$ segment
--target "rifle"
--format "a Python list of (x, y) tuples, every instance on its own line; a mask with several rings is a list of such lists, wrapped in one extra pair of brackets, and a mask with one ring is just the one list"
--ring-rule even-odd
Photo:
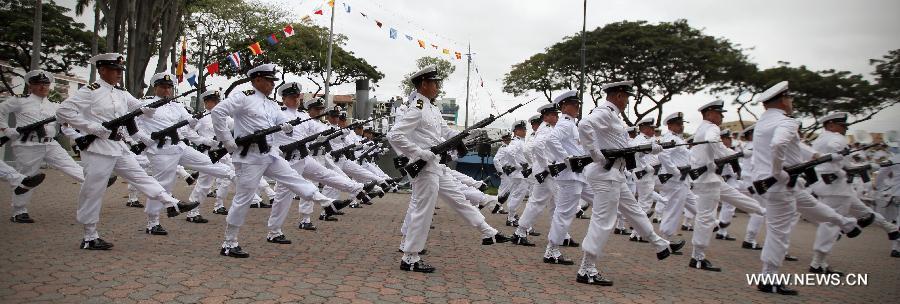
[(356, 160), (354, 152), (357, 148), (356, 144), (352, 144), (331, 152), (330, 155), (334, 158), (337, 163), (342, 157), (346, 157), (348, 160), (352, 161)]
[(847, 183), (852, 183), (855, 177), (858, 176), (862, 179), (863, 183), (867, 183), (871, 181), (869, 172), (872, 168), (871, 164), (866, 164), (866, 165), (848, 168), (844, 169), (846, 173)]
[[(492, 123), (499, 118), (514, 111), (519, 108), (537, 99), (536, 98), (527, 102), (519, 104), (496, 116), (492, 114), (486, 118), (476, 123), (443, 142), (428, 149), (437, 156), (445, 153), (451, 149), (461, 145), (463, 145), (463, 140), (471, 134), (474, 130), (483, 128)], [(410, 174), (410, 177), (416, 177), (419, 172), (427, 165), (427, 161), (420, 159), (412, 163), (405, 166), (405, 170)], [(464, 145), (462, 148), (465, 149)]]
[[(20, 138), (19, 138), (22, 143), (26, 142), (31, 133), (34, 132), (38, 135), (39, 138), (43, 138), (47, 136), (46, 129), (43, 127), (48, 123), (56, 121), (56, 117), (54, 116), (20, 127), (16, 127), (16, 131), (20, 134)], [(2, 136), (4, 137), (0, 137), (0, 146), (2, 146), (11, 139), (6, 136)]]
[[(239, 137), (235, 139), (235, 143), (242, 148), (240, 155), (245, 156), (247, 155), (250, 145), (257, 144), (260, 153), (266, 153), (271, 149), (265, 137), (281, 130), (281, 125), (277, 126), (273, 126), (262, 130), (258, 130), (251, 134)], [(216, 150), (210, 150), (208, 153), (213, 163), (216, 162), (229, 152), (224, 147)], [(304, 119), (298, 117), (292, 120), (288, 121), (288, 123), (294, 126), (307, 121), (321, 118), (327, 114), (324, 113), (317, 116)]]
[(322, 135), (327, 137), (321, 141), (310, 144), (308, 150), (313, 152), (313, 155), (318, 155), (330, 152), (333, 149), (330, 143), (330, 141), (338, 137), (343, 135), (343, 130), (352, 129), (356, 128), (356, 126), (362, 125), (370, 121), (381, 118), (382, 117), (373, 117), (363, 121), (358, 121), (350, 124), (344, 127), (337, 129), (331, 129), (330, 132), (323, 133)]
[[(631, 170), (636, 168), (636, 161), (634, 157), (635, 153), (644, 153), (652, 151), (652, 144), (646, 144), (632, 147), (613, 149), (603, 149), (601, 152), (606, 160), (604, 167), (605, 170), (610, 170), (617, 159), (621, 158), (625, 160), (627, 169)], [(568, 159), (569, 163), (572, 167), (572, 171), (578, 173), (582, 172), (585, 167), (594, 161), (591, 156), (587, 155), (588, 156), (572, 157)], [(676, 144), (674, 141), (659, 144), (664, 149), (669, 149), (681, 146), (695, 145), (711, 143), (707, 141), (688, 143)]]
[(285, 159), (289, 160), (293, 158), (294, 153), (298, 153), (300, 156), (300, 158), (304, 158), (308, 156), (310, 152), (312, 146), (311, 144), (309, 149), (307, 148), (307, 144), (314, 141), (321, 136), (330, 134), (336, 131), (336, 129), (329, 128), (318, 133), (313, 134), (292, 143), (285, 145), (280, 146), (279, 148), (285, 155)]
[[(832, 161), (832, 156), (829, 154), (806, 162), (786, 167), (783, 169), (789, 174), (789, 180), (787, 184), (788, 188), (793, 188), (796, 184), (797, 180), (800, 175), (804, 175), (807, 186), (818, 181), (815, 169), (815, 166)], [(754, 181), (753, 186), (757, 193), (764, 195), (769, 188), (779, 181), (773, 177), (769, 177), (765, 179)], [(845, 156), (857, 151), (865, 150), (879, 145), (881, 144), (871, 144), (853, 150), (847, 149), (837, 152), (837, 153)]]
[[(744, 152), (739, 152), (731, 155), (714, 160), (714, 164), (716, 165), (716, 174), (721, 175), (724, 169), (725, 165), (730, 165), (735, 173), (736, 174), (740, 175), (739, 157), (740, 158), (744, 156)], [(702, 166), (702, 167), (691, 169), (689, 173), (692, 179), (697, 179), (708, 170), (706, 166)]]
[(503, 166), (502, 169), (503, 173), (507, 175), (507, 176), (510, 175), (516, 170), (515, 167), (506, 165), (508, 166)]
[(680, 176), (680, 181), (684, 181), (689, 175), (691, 168), (689, 165), (688, 166), (678, 167), (677, 169), (679, 170)]
[[(374, 151), (381, 148), (377, 144), (362, 153), (358, 159), (358, 162), (361, 164), (366, 160), (371, 158), (375, 156), (372, 154)], [(370, 161), (372, 160), (367, 160)]]
[(524, 163), (520, 164), (521, 168), (522, 168), (521, 171), (524, 178), (528, 178), (531, 175), (532, 171), (528, 164), (529, 163)]
[[(150, 134), (151, 139), (157, 141), (157, 148), (161, 148), (164, 146), (166, 138), (170, 138), (170, 143), (175, 143), (179, 141), (180, 137), (177, 131), (180, 128), (189, 124), (189, 120), (182, 120), (173, 125), (152, 133)], [(198, 120), (209, 114), (211, 112), (205, 112), (207, 113), (193, 115), (192, 118)]]
[[(121, 140), (121, 137), (118, 132), (118, 129), (123, 126), (125, 127), (129, 135), (133, 135), (138, 131), (135, 118), (143, 114), (140, 108), (112, 120), (101, 123), (103, 127), (111, 131), (109, 138), (111, 140)], [(197, 90), (191, 90), (176, 97), (171, 97), (161, 98), (158, 100), (147, 105), (148, 108), (158, 108), (174, 100), (179, 97), (184, 96)], [(79, 149), (86, 150), (98, 137), (92, 134), (88, 134), (88, 135), (81, 137), (81, 142), (79, 145)]]

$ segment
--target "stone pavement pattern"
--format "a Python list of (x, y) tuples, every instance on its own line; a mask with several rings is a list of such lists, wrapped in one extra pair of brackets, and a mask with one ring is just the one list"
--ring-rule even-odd
[[(241, 235), (241, 244), (252, 256), (248, 259), (231, 259), (218, 255), (225, 217), (211, 214), (211, 200), (202, 206), (208, 224), (187, 223), (183, 216), (161, 220), (170, 236), (151, 236), (143, 233), (145, 218), (141, 210), (124, 206), (126, 187), (120, 181), (106, 194), (100, 227), (101, 237), (116, 244), (112, 251), (78, 251), (82, 228), (74, 220), (78, 186), (55, 170), (46, 170), (48, 177), (35, 196), (29, 212), (38, 223), (27, 225), (0, 220), (0, 303), (42, 302), (127, 303), (177, 303), (317, 302), (514, 303), (772, 303), (880, 303), (896, 301), (900, 295), (900, 259), (888, 257), (889, 243), (882, 231), (869, 228), (859, 238), (839, 241), (832, 260), (833, 267), (849, 272), (868, 274), (868, 286), (796, 287), (802, 295), (792, 298), (761, 293), (746, 284), (745, 274), (759, 271), (759, 252), (739, 249), (747, 217), (741, 213), (729, 229), (740, 240), (732, 242), (712, 240), (710, 259), (725, 270), (719, 274), (687, 268), (689, 254), (658, 261), (648, 244), (629, 242), (625, 236), (611, 236), (608, 253), (598, 267), (616, 282), (614, 287), (585, 286), (574, 282), (576, 267), (542, 264), (541, 259), (546, 237), (533, 237), (539, 246), (530, 248), (504, 244), (481, 246), (479, 233), (446, 207), (437, 211), (427, 247), (426, 261), (439, 268), (433, 275), (399, 271), (398, 232), (409, 197), (405, 194), (390, 194), (363, 209), (348, 209), (338, 222), (317, 222), (318, 232), (297, 230), (295, 206), (285, 229), (290, 245), (269, 244), (264, 240), (268, 209), (252, 209)], [(815, 226), (801, 221), (793, 237), (791, 253), (801, 258), (799, 262), (785, 262), (784, 273), (802, 273), (807, 270)], [(504, 225), (505, 216), (486, 214), (490, 223), (508, 235), (513, 231)], [(583, 238), (588, 221), (575, 219), (572, 233), (579, 241)], [(4, 218), (9, 218), (9, 188), (0, 192), (6, 203), (0, 211)], [(180, 181), (175, 196), (185, 198), (191, 189)], [(563, 248), (565, 255), (580, 260), (581, 252), (578, 248)], [(541, 232), (548, 231), (548, 219), (544, 217), (536, 228)], [(683, 251), (690, 252), (690, 233), (684, 233), (688, 244)]]

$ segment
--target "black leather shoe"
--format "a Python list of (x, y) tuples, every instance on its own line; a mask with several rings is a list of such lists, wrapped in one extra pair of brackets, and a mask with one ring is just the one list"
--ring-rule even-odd
[(763, 247), (758, 245), (758, 244), (745, 241), (744, 241), (741, 246), (743, 249), (756, 250), (761, 250), (762, 248)]
[(900, 258), (900, 251), (896, 250), (892, 250), (890, 256), (893, 258)]
[(364, 192), (360, 192), (355, 196), (357, 200), (364, 204), (371, 205), (371, 199), (369, 195), (368, 195)]
[(794, 256), (787, 254), (785, 257), (785, 261), (798, 261), (799, 259), (795, 256)]
[(660, 223), (660, 220), (656, 218), (654, 218), (650, 221), (653, 223)]
[(327, 214), (323, 212), (319, 217), (319, 220), (326, 221), (338, 221), (338, 219), (333, 216), (334, 215), (328, 214)]
[(272, 208), (272, 204), (274, 203), (274, 199), (269, 199), (269, 200), (268, 204), (264, 202), (261, 202), (258, 204), (258, 208)]
[(229, 248), (223, 247), (220, 251), (220, 255), (225, 256), (227, 256), (237, 258), (247, 258), (250, 256), (249, 253), (243, 251), (241, 247), (240, 246), (237, 246)]
[(113, 244), (98, 238), (90, 241), (82, 241), (79, 249), (94, 250), (108, 250), (112, 248)]
[(646, 212), (646, 214), (647, 218), (651, 218), (655, 213), (655, 210), (653, 209), (651, 209)]
[(317, 230), (317, 227), (310, 222), (308, 223), (300, 223), (298, 226), (299, 229), (306, 230), (314, 231)]
[[(426, 255), (427, 253), (427, 249), (424, 249), (417, 254), (419, 255)], [(401, 250), (403, 249), (398, 249), (399, 254), (400, 253), (405, 253)]]
[(686, 242), (685, 240), (681, 240), (679, 241), (674, 243), (670, 242), (669, 247), (670, 250), (672, 254), (680, 255), (681, 251), (681, 249), (685, 246)]
[[(364, 208), (357, 202), (353, 202), (355, 203), (352, 203), (347, 207), (355, 209), (360, 208)], [(338, 211), (337, 215), (341, 215), (342, 212)]]
[(615, 234), (619, 235), (623, 235), (627, 234), (624, 232), (626, 231), (625, 229), (615, 228), (613, 232)]
[(527, 238), (528, 237), (521, 237), (517, 235), (513, 235), (512, 240), (512, 244), (517, 245), (532, 247), (536, 246), (536, 244), (530, 242)]
[(689, 231), (690, 227), (686, 226), (687, 225), (682, 225), (681, 228), (682, 231)]
[(196, 215), (198, 216), (190, 217), (186, 217), (186, 221), (194, 223), (208, 223), (208, 220), (204, 218), (200, 215)]
[(14, 216), (10, 218), (11, 221), (15, 223), (34, 223), (35, 221), (31, 218), (30, 217), (28, 213), (23, 213)]
[(850, 231), (844, 234), (849, 238), (854, 238), (861, 234), (861, 231), (859, 227), (854, 227), (853, 230)]
[(226, 215), (229, 213), (225, 207), (220, 207), (216, 209), (214, 209), (213, 214)]
[(719, 240), (734, 241), (737, 239), (727, 235), (716, 234), (715, 238)]
[(613, 286), (613, 281), (603, 277), (599, 273), (594, 275), (585, 275), (577, 274), (576, 282), (585, 284), (603, 286)]
[(562, 246), (571, 247), (579, 247), (580, 245), (581, 244), (577, 242), (570, 238), (566, 238), (562, 243)]
[(796, 291), (788, 288), (782, 285), (758, 284), (758, 290), (763, 292), (770, 293), (775, 293), (783, 295), (796, 295), (799, 293)]
[(210, 192), (205, 196), (211, 198), (215, 198), (216, 196), (216, 191), (218, 190), (214, 190)]
[(45, 173), (39, 173), (32, 176), (25, 177), (20, 184), (20, 186), (17, 186), (14, 190), (14, 194), (19, 195), (26, 193), (39, 185), (44, 181), (45, 177)]
[(145, 228), (145, 233), (153, 235), (166, 235), (169, 233), (160, 225), (156, 225), (150, 228)]
[(689, 267), (699, 269), (716, 272), (721, 272), (721, 268), (717, 267), (714, 267), (710, 261), (706, 259), (699, 261), (693, 258), (692, 258), (689, 263)]
[(574, 265), (574, 261), (565, 258), (565, 257), (561, 255), (558, 257), (554, 257), (556, 258), (550, 257), (544, 257), (543, 260), (544, 263), (554, 264), (565, 265)]
[(631, 236), (629, 239), (629, 241), (636, 242), (644, 243), (648, 243), (648, 241), (644, 240), (642, 237), (638, 236)]
[(499, 204), (503, 204), (504, 203), (508, 200), (510, 193), (508, 192), (503, 194), (502, 193), (499, 197), (498, 195), (498, 200)]
[(496, 214), (500, 211), (501, 207), (501, 205), (499, 204), (495, 204), (495, 205), (492, 211), (491, 212), (492, 214)]
[(582, 217), (584, 213), (585, 212), (580, 210), (575, 214), (575, 218), (580, 218), (578, 219), (582, 218)]
[(195, 172), (191, 174), (190, 174), (185, 180), (188, 185), (193, 185), (196, 181), (199, 175), (199, 172)]
[(514, 227), (518, 227), (518, 221), (516, 220), (506, 220), (506, 226)]
[(108, 180), (107, 184), (107, 188), (113, 185), (117, 180), (117, 176), (113, 175)]
[(536, 230), (531, 229), (528, 231), (528, 235), (531, 236), (540, 236), (541, 234), (541, 233), (534, 231)]
[(498, 232), (492, 237), (488, 238), (484, 238), (482, 241), (482, 245), (491, 245), (495, 243), (504, 243), (508, 242), (512, 239)]
[(401, 261), (400, 269), (405, 271), (409, 271), (426, 273), (430, 273), (435, 272), (436, 268), (426, 264), (421, 260), (411, 264)]
[(143, 208), (145, 206), (139, 201), (129, 201), (125, 203), (127, 207)]
[(280, 235), (273, 238), (267, 238), (267, 242), (281, 244), (290, 244), (293, 242), (289, 240), (283, 235)]
[(166, 208), (167, 216), (172, 217), (178, 216), (180, 213), (189, 211), (194, 209), (201, 204), (197, 202), (193, 202), (187, 203), (179, 201), (175, 206), (171, 206)]
[(898, 240), (896, 239), (900, 238), (900, 229), (896, 230), (889, 233), (888, 232), (888, 236), (889, 240)]
[(331, 205), (327, 206), (329, 207), (324, 208), (325, 212), (332, 215), (338, 214), (338, 211), (344, 208), (349, 205), (352, 201), (350, 200), (334, 200)]
[(728, 227), (729, 225), (730, 227), (730, 222), (719, 222), (718, 227), (722, 229), (724, 229)]
[(861, 218), (857, 220), (857, 224), (860, 228), (864, 228), (870, 225), (874, 222), (875, 218), (875, 214), (874, 213), (870, 213), (869, 215), (863, 218)]
[(808, 271), (811, 273), (820, 274), (836, 274), (839, 276), (844, 276), (844, 273), (840, 271), (835, 270), (829, 267), (824, 267), (826, 268), (820, 267), (813, 267), (811, 265)]

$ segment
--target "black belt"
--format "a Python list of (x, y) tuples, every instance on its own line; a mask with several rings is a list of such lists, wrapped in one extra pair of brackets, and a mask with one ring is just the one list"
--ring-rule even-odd
[(647, 171), (645, 170), (635, 171), (634, 173), (637, 179), (640, 179), (647, 174)]
[(731, 175), (724, 175), (722, 176), (724, 180), (725, 182), (726, 180), (726, 182), (730, 180), (733, 176)]
[(659, 174), (658, 177), (660, 181), (661, 184), (665, 184), (668, 180), (672, 178), (675, 175), (666, 173), (664, 174)]
[(53, 140), (53, 138), (47, 137), (38, 138), (34, 136), (30, 136), (26, 141), (27, 142), (46, 143), (47, 143)]
[(827, 185), (831, 184), (838, 179), (838, 178), (837, 174), (836, 174), (830, 173), (832, 174), (821, 174), (822, 178), (822, 181)]

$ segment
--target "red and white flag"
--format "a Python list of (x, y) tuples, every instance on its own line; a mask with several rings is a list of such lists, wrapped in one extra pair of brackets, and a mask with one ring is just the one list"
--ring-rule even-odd
[(286, 37), (290, 37), (294, 35), (294, 30), (292, 26), (292, 25), (289, 24), (284, 27), (283, 32), (285, 36)]

